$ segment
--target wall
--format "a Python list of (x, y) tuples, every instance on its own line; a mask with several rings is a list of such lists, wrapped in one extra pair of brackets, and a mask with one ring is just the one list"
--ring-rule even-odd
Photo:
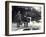
[[(5, 36), (5, 2), (6, 0), (0, 0), (0, 37), (8, 37), (8, 36)], [(14, 36), (14, 37), (46, 37), (46, 34), (36, 34), (36, 35), (24, 35), (24, 36)], [(27, 1), (27, 2), (41, 2), (41, 3), (46, 3), (46, 0), (13, 0), (13, 1), (22, 1), (24, 2)], [(9, 36), (9, 37), (13, 37), (13, 36)], [(46, 27), (46, 25), (45, 26)], [(8, 0), (9, 1), (9, 0)], [(12, 1), (12, 0), (11, 1)], [(45, 5), (46, 5), (46, 4)], [(46, 9), (46, 8), (45, 8)], [(46, 14), (46, 13), (45, 13)], [(45, 16), (46, 16), (46, 15)], [(46, 17), (45, 17), (46, 18)], [(45, 21), (46, 21), (46, 20)], [(46, 33), (46, 32), (45, 33)]]

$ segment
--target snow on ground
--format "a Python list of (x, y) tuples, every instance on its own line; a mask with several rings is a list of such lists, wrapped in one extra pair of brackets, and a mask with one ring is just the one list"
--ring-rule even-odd
[[(40, 28), (41, 23), (42, 22), (38, 23), (34, 21), (32, 23), (31, 20), (29, 24), (28, 22), (28, 27), (26, 27), (30, 29), (35, 28)], [(24, 24), (23, 22), (22, 26), (21, 24), (19, 28), (17, 28), (17, 23), (13, 23), (12, 26), (12, 30), (14, 31), (21, 30), (25, 29)]]

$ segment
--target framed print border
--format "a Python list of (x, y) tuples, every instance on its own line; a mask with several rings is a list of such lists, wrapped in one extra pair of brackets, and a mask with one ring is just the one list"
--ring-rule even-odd
[[(27, 35), (38, 34), (45, 34), (45, 3), (41, 3), (33, 2), (24, 2), (12, 1), (5, 1), (5, 35), (8, 36), (15, 36), (18, 35), (16, 36), (21, 35)], [(44, 5), (44, 32), (40, 33), (33, 33), (21, 34), (12, 34), (10, 35), (9, 32), (9, 3), (20, 3), (31, 4), (37, 4)]]

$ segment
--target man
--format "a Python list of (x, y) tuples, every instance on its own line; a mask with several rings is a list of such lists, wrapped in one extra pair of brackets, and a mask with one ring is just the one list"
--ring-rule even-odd
[(28, 27), (28, 23), (27, 12), (26, 12), (24, 16), (24, 27)]
[(22, 17), (20, 12), (19, 10), (16, 16), (17, 16), (17, 27), (21, 27), (19, 26), (22, 25), (22, 21), (21, 17)]

